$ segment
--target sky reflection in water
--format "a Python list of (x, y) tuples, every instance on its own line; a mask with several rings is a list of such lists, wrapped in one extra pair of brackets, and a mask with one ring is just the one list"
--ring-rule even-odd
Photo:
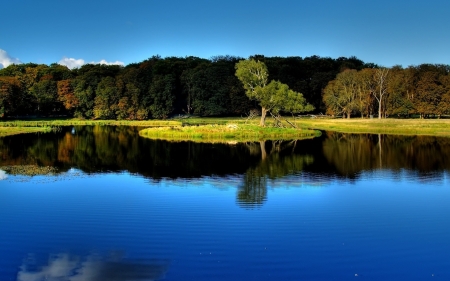
[[(119, 280), (127, 280), (124, 276), (130, 271), (139, 273), (131, 278), (178, 280), (344, 280), (360, 277), (369, 280), (422, 280), (433, 277), (450, 280), (450, 265), (448, 260), (450, 227), (448, 220), (450, 204), (448, 140), (443, 138), (329, 134), (317, 139), (296, 142), (239, 144), (233, 146), (183, 143), (174, 144), (138, 139), (133, 133), (117, 128), (108, 128), (96, 132), (77, 130), (84, 137), (62, 134), (58, 139), (42, 137), (22, 141), (19, 147), (17, 137), (0, 141), (1, 164), (10, 174), (0, 182), (0, 230), (0, 280), (34, 281), (44, 276), (58, 280), (91, 280), (97, 274), (104, 279), (112, 274)], [(41, 163), (51, 163), (58, 171), (36, 168)], [(109, 253), (118, 249), (124, 250), (121, 255)], [(112, 149), (106, 149), (100, 143), (108, 143)], [(10, 168), (19, 163), (22, 169)]]
[(67, 253), (63, 253), (49, 257), (47, 265), (38, 266), (32, 256), (29, 256), (21, 266), (17, 276), (17, 281), (38, 281), (42, 280), (55, 281), (92, 281), (107, 280), (114, 281), (145, 280), (147, 281), (161, 279), (167, 270), (168, 266), (168, 261), (154, 261), (150, 262), (138, 261), (124, 261), (119, 257), (111, 257), (107, 260), (95, 255), (91, 255), (83, 258), (78, 256), (74, 256)]

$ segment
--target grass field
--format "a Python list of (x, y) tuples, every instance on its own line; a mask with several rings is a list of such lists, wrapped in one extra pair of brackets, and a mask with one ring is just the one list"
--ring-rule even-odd
[[(282, 129), (272, 128), (273, 118), (267, 118), (267, 127), (263, 128), (257, 126), (260, 120), (256, 118), (247, 122), (244, 118), (235, 117), (227, 118), (194, 118), (167, 120), (131, 121), (101, 120), (80, 120), (76, 119), (58, 120), (44, 120), (6, 121), (0, 122), (0, 136), (37, 132), (48, 132), (52, 128), (60, 126), (89, 125), (134, 126), (139, 126), (147, 128), (154, 127), (166, 127), (153, 131), (147, 130), (140, 135), (151, 138), (175, 138), (182, 139), (187, 137), (198, 140), (227, 139), (249, 139), (260, 138), (265, 139), (278, 137), (280, 138), (295, 135), (315, 135), (304, 130), (324, 130), (348, 133), (363, 133), (409, 135), (425, 135), (450, 137), (450, 119), (361, 119), (357, 118), (351, 119), (293, 118), (285, 118), (303, 130), (295, 133), (292, 128)], [(223, 128), (228, 124), (235, 124), (241, 129), (232, 131)], [(207, 125), (211, 127), (202, 127)]]
[(385, 134), (408, 135), (422, 135), (441, 136), (450, 137), (450, 119), (367, 119), (321, 119), (317, 118), (315, 119), (296, 119), (295, 123), (297, 127), (341, 132), (346, 133), (362, 133)]

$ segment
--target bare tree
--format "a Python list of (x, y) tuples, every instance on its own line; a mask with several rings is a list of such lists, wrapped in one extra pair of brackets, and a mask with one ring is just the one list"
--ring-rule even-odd
[(381, 119), (383, 115), (383, 109), (384, 101), (387, 95), (388, 95), (387, 86), (387, 82), (388, 78), (389, 70), (388, 68), (380, 68), (375, 70), (374, 77), (376, 87), (377, 88), (372, 90), (372, 93), (375, 98), (378, 102), (379, 107), (378, 110), (378, 118)]

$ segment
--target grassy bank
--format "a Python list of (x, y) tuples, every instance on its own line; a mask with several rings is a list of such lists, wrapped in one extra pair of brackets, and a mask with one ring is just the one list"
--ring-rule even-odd
[(156, 120), (136, 121), (118, 120), (88, 120), (69, 119), (65, 120), (30, 120), (8, 121), (0, 121), (0, 137), (25, 133), (48, 132), (55, 128), (62, 126), (77, 126), (88, 125), (92, 126), (96, 125), (101, 126), (134, 126), (149, 127), (172, 126), (180, 126), (183, 124), (178, 121)]
[(0, 122), (0, 127), (46, 127), (69, 126), (83, 125), (116, 126), (143, 126), (148, 127), (171, 126), (180, 126), (183, 124), (179, 121), (157, 120), (134, 121), (124, 120), (88, 120), (70, 119), (65, 120), (38, 120), (10, 121), (6, 121)]
[(367, 119), (356, 119), (296, 119), (295, 124), (301, 128), (334, 131), (345, 133), (362, 133), (385, 134), (408, 135), (425, 135), (450, 137), (450, 119)]
[(263, 128), (255, 125), (249, 125), (233, 123), (230, 123), (226, 125), (218, 125), (214, 124), (194, 126), (174, 127), (170, 127), (150, 128), (142, 130), (138, 133), (143, 137), (154, 139), (163, 139), (179, 141), (188, 140), (199, 142), (212, 142), (255, 141), (273, 139), (299, 139), (315, 137), (320, 135), (320, 132), (315, 130), (286, 128), (285, 129), (268, 127)]
[[(229, 118), (194, 118), (171, 120), (122, 121), (110, 120), (80, 120), (76, 119), (56, 120), (41, 120), (7, 121), (0, 122), (0, 136), (38, 132), (48, 132), (52, 128), (60, 126), (91, 125), (129, 126), (154, 127), (165, 127), (160, 129), (142, 131), (141, 135), (150, 138), (190, 139), (200, 141), (218, 141), (222, 139), (229, 140), (247, 140), (277, 138), (293, 138), (316, 135), (309, 130), (324, 130), (348, 133), (363, 133), (409, 135), (425, 135), (450, 137), (450, 119), (361, 119), (357, 118), (351, 119), (339, 119), (303, 118), (299, 119), (287, 118), (291, 122), (296, 124), (302, 131), (291, 128), (284, 129), (272, 128), (273, 118), (267, 118), (267, 128), (258, 127), (259, 119), (256, 118), (247, 122), (244, 118), (235, 117)], [(225, 127), (230, 123), (238, 125), (238, 130)]]
[(28, 133), (32, 133), (43, 132), (43, 133), (51, 131), (51, 127), (0, 127), (0, 137), (12, 135), (23, 134)]

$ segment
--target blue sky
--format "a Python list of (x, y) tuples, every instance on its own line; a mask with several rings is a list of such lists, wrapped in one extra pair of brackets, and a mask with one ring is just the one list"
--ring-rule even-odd
[(0, 30), (0, 64), (6, 65), (12, 62), (29, 62), (49, 64), (55, 62), (70, 62), (76, 65), (89, 62), (120, 63), (126, 64), (142, 61), (154, 55), (169, 56), (196, 56), (206, 58), (217, 55), (231, 55), (245, 57), (259, 53), (268, 56), (308, 56), (317, 55), (323, 57), (355, 56), (366, 62), (372, 62), (389, 67), (398, 64), (405, 66), (426, 63), (450, 64), (450, 18), (447, 14), (450, 10), (450, 1), (437, 0), (431, 1), (418, 0), (414, 1), (316, 0), (229, 0), (225, 1), (205, 0), (178, 1), (174, 0), (111, 0), (107, 1), (83, 0), (72, 1), (52, 0), (10, 0), (2, 2), (2, 26)]

